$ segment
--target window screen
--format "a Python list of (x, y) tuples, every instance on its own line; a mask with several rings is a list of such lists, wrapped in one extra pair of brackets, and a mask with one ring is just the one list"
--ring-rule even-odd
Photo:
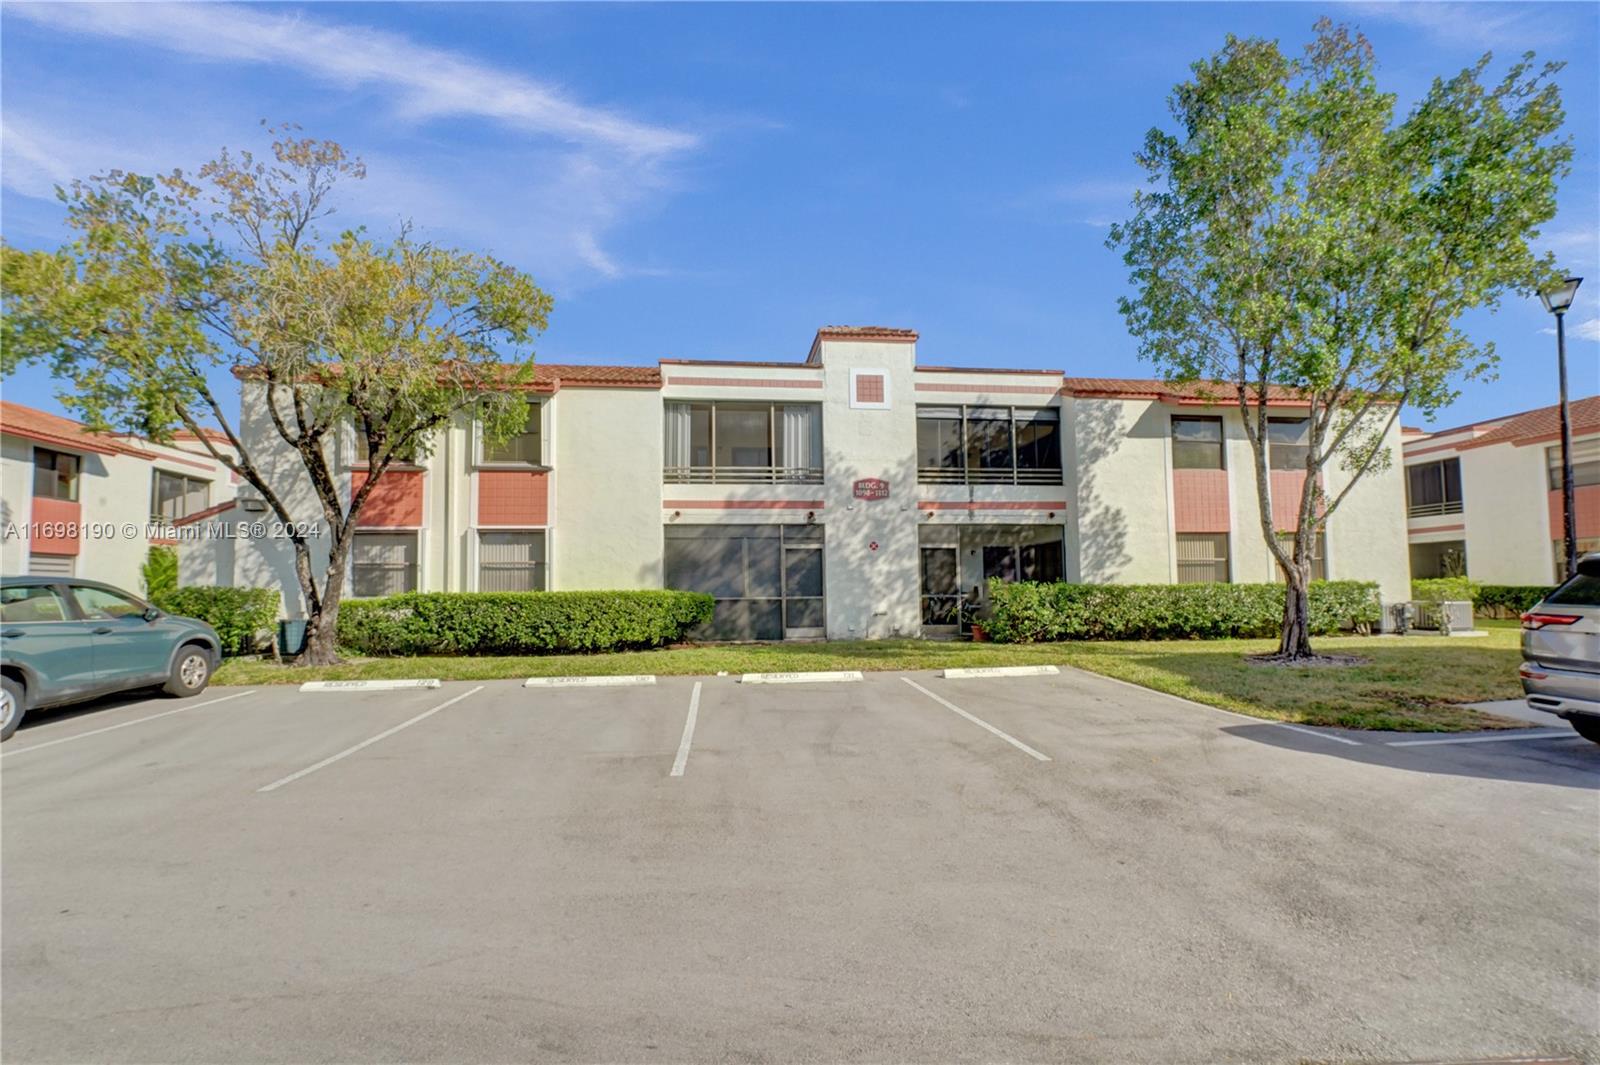
[(819, 634), (825, 625), (824, 573), (822, 551), (823, 527), (812, 525), (670, 525), (664, 531), (667, 587), (711, 594), (717, 601), (713, 620), (692, 633), (696, 638), (712, 640), (777, 640), (800, 629)]
[(485, 441), (483, 447), (483, 463), (542, 465), (542, 405), (537, 402), (529, 402), (527, 422), (520, 433), (499, 444), (492, 445)]
[(1229, 580), (1228, 557), (1228, 538), (1226, 533), (1179, 533), (1176, 538), (1177, 560), (1177, 578), (1180, 583), (1203, 583), (1212, 582), (1225, 583)]
[(486, 592), (543, 591), (546, 587), (546, 568), (545, 535), (542, 530), (520, 531), (484, 531), (479, 534), (479, 569), (478, 590)]
[(170, 522), (204, 510), (209, 504), (209, 481), (160, 470), (156, 470), (153, 477), (151, 515), (158, 520)]
[(34, 448), (34, 496), (70, 501), (78, 499), (78, 478), (80, 461), (79, 456), (40, 448)]
[(417, 590), (418, 576), (418, 551), (417, 534), (413, 532), (357, 532), (352, 547), (352, 594), (356, 597), (379, 597)]
[(1309, 432), (1310, 422), (1308, 418), (1268, 418), (1268, 455), (1270, 468), (1280, 470), (1304, 470), (1309, 453)]
[[(1582, 486), (1600, 484), (1600, 439), (1574, 440), (1571, 450), (1574, 486)], [(1562, 489), (1562, 462), (1560, 445), (1547, 447), (1547, 462), (1549, 469), (1549, 487), (1553, 490)]]

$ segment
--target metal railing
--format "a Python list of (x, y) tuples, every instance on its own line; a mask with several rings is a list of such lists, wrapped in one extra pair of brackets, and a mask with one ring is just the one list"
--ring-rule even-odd
[(663, 483), (682, 484), (818, 484), (823, 483), (823, 471), (820, 467), (760, 466), (668, 466), (663, 469)]
[(959, 468), (935, 467), (919, 467), (917, 473), (918, 483), (952, 485), (1063, 485), (1062, 469)]
[(1452, 500), (1438, 503), (1426, 503), (1409, 505), (1407, 511), (1408, 517), (1427, 517), (1461, 513), (1463, 509), (1462, 500)]

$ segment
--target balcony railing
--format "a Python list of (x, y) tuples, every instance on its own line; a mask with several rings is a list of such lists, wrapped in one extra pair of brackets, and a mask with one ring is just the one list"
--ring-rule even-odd
[(1458, 500), (1435, 503), (1412, 504), (1408, 508), (1408, 517), (1428, 517), (1461, 513), (1463, 509), (1462, 501)]
[(922, 484), (962, 485), (1063, 485), (1062, 469), (965, 468), (929, 467), (918, 467), (917, 481)]
[(721, 466), (668, 466), (663, 469), (663, 483), (682, 484), (819, 484), (823, 482), (823, 470), (819, 467)]

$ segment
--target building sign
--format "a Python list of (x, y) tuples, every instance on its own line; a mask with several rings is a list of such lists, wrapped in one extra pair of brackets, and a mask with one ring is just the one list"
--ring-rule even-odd
[(877, 478), (866, 478), (857, 480), (853, 484), (853, 494), (855, 498), (865, 500), (876, 500), (889, 498), (890, 492), (889, 481)]

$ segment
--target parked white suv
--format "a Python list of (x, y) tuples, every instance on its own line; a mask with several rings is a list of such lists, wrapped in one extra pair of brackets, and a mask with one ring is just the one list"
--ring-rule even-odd
[(1528, 706), (1566, 719), (1581, 736), (1600, 744), (1600, 554), (1589, 554), (1577, 561), (1576, 574), (1521, 617), (1523, 663), (1519, 672)]

